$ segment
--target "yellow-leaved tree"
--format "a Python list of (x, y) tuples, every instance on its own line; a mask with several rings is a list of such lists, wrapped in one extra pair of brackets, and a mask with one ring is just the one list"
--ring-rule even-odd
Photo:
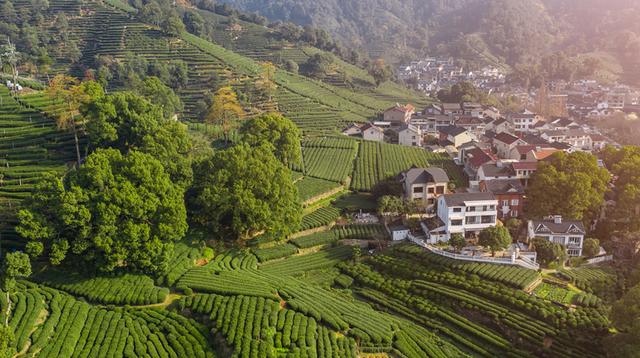
[(221, 127), (224, 137), (225, 143), (228, 143), (229, 138), (229, 134), (233, 128), (237, 125), (238, 120), (242, 118), (245, 113), (240, 103), (234, 90), (230, 86), (226, 86), (219, 89), (215, 92), (213, 102), (205, 119), (206, 122), (210, 124), (216, 124)]

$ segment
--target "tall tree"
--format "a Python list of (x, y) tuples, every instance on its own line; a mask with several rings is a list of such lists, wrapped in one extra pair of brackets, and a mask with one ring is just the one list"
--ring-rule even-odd
[(378, 59), (373, 62), (369, 68), (369, 73), (374, 79), (376, 86), (380, 86), (383, 82), (387, 81), (391, 78), (392, 72), (390, 68), (383, 59)]
[(462, 248), (464, 248), (467, 244), (466, 240), (462, 234), (458, 233), (453, 233), (455, 234), (452, 234), (450, 239), (449, 242), (454, 249), (459, 252)]
[(5, 319), (4, 324), (5, 328), (8, 327), (12, 306), (10, 298), (10, 294), (15, 290), (16, 283), (16, 279), (31, 276), (31, 263), (28, 255), (21, 252), (13, 252), (5, 255), (0, 272), (0, 277), (2, 280), (2, 288), (5, 292), (7, 305), (5, 313)]
[(200, 174), (196, 177), (191, 197), (193, 219), (223, 237), (233, 237), (241, 243), (259, 233), (263, 232), (279, 237), (285, 237), (298, 228), (301, 217), (301, 208), (295, 187), (292, 183), (289, 170), (274, 156), (269, 146), (250, 147), (246, 142), (225, 150), (217, 151), (214, 156), (200, 163), (195, 170)]
[(490, 248), (493, 257), (495, 255), (495, 251), (506, 249), (512, 242), (511, 236), (507, 228), (503, 226), (493, 226), (485, 229), (480, 232), (479, 239), (479, 244), (486, 247)]
[(218, 89), (214, 95), (213, 102), (205, 119), (207, 123), (220, 125), (223, 132), (225, 143), (228, 143), (229, 139), (229, 135), (238, 120), (244, 116), (244, 111), (238, 100), (237, 95), (233, 89), (229, 86)]
[(191, 142), (185, 125), (177, 121), (165, 118), (162, 109), (137, 94), (130, 92), (120, 92), (100, 97), (84, 106), (82, 112), (87, 119), (87, 131), (90, 142), (94, 148), (105, 147), (115, 148), (124, 153), (135, 150), (149, 154), (161, 162), (174, 182), (185, 188), (189, 185), (193, 177), (193, 173), (188, 155), (191, 149)]
[(563, 152), (557, 152), (547, 161), (540, 162), (537, 170), (531, 179), (527, 188), (528, 202), (528, 212), (531, 217), (542, 217), (554, 214), (558, 214), (568, 218), (587, 221), (593, 218), (602, 205), (610, 176), (606, 169), (600, 168), (595, 157), (588, 153), (578, 152), (570, 154)]
[(11, 42), (10, 38), (7, 38), (7, 43), (0, 48), (0, 58), (2, 62), (7, 64), (11, 67), (13, 78), (13, 87), (12, 89), (14, 93), (17, 92), (17, 86), (19, 73), (18, 71), (21, 54), (17, 51), (15, 45)]
[(269, 102), (272, 102), (272, 98), (277, 86), (275, 82), (275, 76), (276, 68), (274, 64), (270, 62), (265, 62), (261, 64), (262, 69), (259, 76), (259, 79), (256, 84), (256, 87), (266, 94)]
[(278, 113), (269, 113), (254, 118), (246, 122), (242, 129), (242, 139), (252, 146), (259, 146), (266, 143), (273, 146), (275, 155), (286, 167), (290, 164), (300, 164), (301, 158), (301, 134), (299, 129), (292, 121)]
[(18, 212), (19, 224), (15, 230), (28, 241), (27, 250), (31, 256), (47, 255), (51, 264), (56, 265), (70, 261), (83, 262), (104, 272), (110, 272), (118, 268), (155, 273), (166, 268), (167, 260), (173, 249), (173, 242), (182, 238), (187, 230), (184, 189), (173, 183), (160, 162), (148, 154), (132, 151), (125, 155), (115, 149), (99, 149), (87, 157), (86, 163), (77, 170), (69, 173), (63, 179), (52, 176), (42, 182), (27, 203), (26, 208)]
[(617, 333), (610, 336), (605, 339), (606, 348), (612, 357), (631, 358), (637, 357), (640, 350), (640, 284), (633, 287), (616, 302), (612, 306), (610, 317), (613, 324), (617, 329)]
[(152, 103), (160, 107), (161, 107), (165, 119), (171, 119), (176, 113), (184, 110), (184, 106), (182, 102), (172, 89), (165, 85), (158, 77), (151, 76), (145, 78), (135, 89), (137, 93), (143, 96)]
[[(61, 129), (68, 130), (73, 132), (76, 152), (77, 165), (80, 166), (81, 162), (81, 158), (79, 144), (79, 132), (80, 128), (83, 124), (83, 119), (79, 112), (80, 106), (90, 101), (92, 95), (100, 97), (103, 93), (101, 89), (97, 89), (89, 84), (81, 85), (76, 78), (64, 75), (56, 75), (50, 82), (46, 92), (47, 96), (54, 101), (62, 103), (64, 105), (63, 109), (55, 114), (57, 127)], [(95, 92), (89, 92), (91, 88), (95, 89)]]

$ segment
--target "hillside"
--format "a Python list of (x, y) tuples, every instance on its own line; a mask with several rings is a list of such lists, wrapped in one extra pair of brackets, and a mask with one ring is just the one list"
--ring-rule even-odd
[(406, 1), (391, 1), (369, 0), (350, 3), (332, 0), (312, 1), (278, 1), (226, 0), (226, 2), (247, 11), (260, 13), (273, 20), (289, 21), (302, 25), (311, 25), (325, 29), (347, 44), (367, 50), (374, 58), (383, 57), (394, 62), (404, 58), (423, 54), (453, 56), (472, 66), (495, 63), (496, 59), (509, 65), (534, 62), (540, 57), (560, 50), (567, 51), (571, 56), (583, 53), (608, 52), (624, 67), (625, 77), (630, 76), (637, 82), (638, 74), (637, 48), (635, 44), (640, 33), (634, 20), (640, 10), (636, 2), (620, 0), (615, 1), (541, 0), (498, 0), (484, 1), (472, 0), (440, 1), (428, 0)]
[[(94, 69), (100, 75), (101, 65), (109, 70), (111, 88), (118, 89), (127, 85), (129, 73), (134, 72), (141, 66), (150, 68), (163, 61), (174, 67), (186, 67), (186, 78), (173, 87), (185, 105), (184, 118), (190, 120), (199, 121), (204, 100), (223, 85), (231, 85), (252, 99), (247, 105), (250, 112), (259, 112), (276, 108), (288, 115), (304, 130), (330, 132), (341, 128), (348, 122), (363, 121), (376, 116), (380, 111), (398, 102), (426, 103), (426, 99), (395, 84), (385, 83), (377, 88), (366, 71), (337, 59), (332, 71), (322, 82), (278, 69), (274, 80), (277, 86), (273, 103), (268, 103), (254, 86), (261, 72), (260, 61), (293, 60), (303, 64), (311, 55), (322, 51), (314, 48), (273, 40), (269, 28), (204, 11), (199, 11), (211, 27), (216, 43), (209, 42), (186, 32), (173, 36), (154, 25), (143, 23), (121, 9), (132, 9), (119, 2), (113, 2), (117, 7), (97, 2), (78, 3), (56, 0), (43, 13), (59, 20), (63, 13), (68, 25), (68, 41), (77, 44), (80, 54), (76, 62), (69, 63), (68, 47), (62, 48), (53, 59), (49, 76), (71, 67), (74, 74), (81, 77), (86, 69)], [(35, 23), (40, 30), (48, 31), (48, 36), (55, 38), (56, 27)], [(233, 22), (240, 29), (235, 36), (229, 36), (228, 25)], [(341, 73), (347, 73), (351, 85), (347, 85)], [(22, 41), (18, 41), (18, 50), (22, 50)], [(44, 41), (40, 46), (47, 46)], [(47, 77), (41, 73), (39, 77)]]

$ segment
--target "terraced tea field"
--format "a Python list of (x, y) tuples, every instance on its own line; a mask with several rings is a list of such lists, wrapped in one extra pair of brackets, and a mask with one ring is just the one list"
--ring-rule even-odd
[[(68, 164), (75, 162), (75, 150), (73, 134), (58, 130), (54, 120), (45, 116), (39, 112), (20, 103), (13, 98), (5, 87), (0, 87), (0, 203), (3, 208), (3, 214), (8, 217), (0, 218), (5, 223), (11, 223), (14, 219), (10, 213), (16, 211), (22, 200), (28, 197), (38, 183), (46, 174), (51, 172), (61, 174), (67, 170)], [(0, 232), (5, 240), (11, 245), (16, 245), (14, 233), (6, 227), (0, 226)]]

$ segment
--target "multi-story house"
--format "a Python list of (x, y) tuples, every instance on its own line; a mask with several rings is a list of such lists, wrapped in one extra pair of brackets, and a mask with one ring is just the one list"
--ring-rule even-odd
[(509, 154), (513, 148), (519, 145), (526, 145), (527, 143), (523, 140), (513, 135), (506, 132), (502, 132), (495, 135), (493, 139), (493, 144), (499, 157), (504, 159), (509, 158)]
[(437, 197), (447, 193), (447, 188), (449, 181), (447, 174), (443, 169), (435, 167), (428, 168), (412, 168), (400, 174), (400, 181), (403, 187), (404, 197), (407, 201), (418, 201), (427, 208), (435, 204)]
[(496, 225), (497, 215), (497, 208), (498, 202), (493, 194), (486, 192), (477, 192), (473, 193), (462, 193), (446, 194), (439, 197), (437, 203), (437, 218), (433, 218), (420, 223), (427, 236), (427, 242), (434, 243), (440, 241), (448, 241), (452, 233), (460, 233), (467, 237), (475, 237), (484, 229)]
[(454, 124), (454, 120), (453, 116), (438, 114), (429, 114), (427, 115), (423, 114), (421, 115), (414, 115), (410, 121), (410, 124), (419, 128), (420, 128), (423, 133), (435, 136), (437, 136), (440, 129)]
[(541, 220), (532, 220), (528, 221), (528, 237), (530, 240), (534, 238), (543, 238), (551, 242), (560, 244), (564, 246), (569, 256), (582, 256), (583, 243), (586, 232), (583, 223), (577, 220), (563, 220), (562, 216), (558, 215), (554, 215)]
[(509, 218), (516, 218), (523, 214), (523, 208), (525, 192), (524, 186), (522, 184), (519, 179), (509, 179), (505, 180), (492, 180), (479, 182), (481, 191), (492, 193), (496, 198), (498, 202), (497, 212), (500, 219), (505, 220)]
[(388, 109), (383, 112), (384, 121), (393, 124), (405, 124), (409, 122), (415, 110), (415, 108), (410, 104), (404, 105), (396, 104), (395, 106)]
[(366, 124), (360, 128), (361, 130), (362, 135), (363, 139), (368, 140), (382, 142), (384, 141), (384, 130), (381, 128), (372, 124), (368, 123)]
[(439, 139), (442, 146), (451, 145), (457, 148), (466, 143), (474, 141), (470, 134), (467, 130), (461, 127), (453, 126), (448, 126), (439, 129)]
[(528, 132), (532, 130), (537, 122), (541, 120), (541, 118), (539, 115), (526, 111), (523, 113), (510, 113), (507, 115), (507, 119), (512, 125), (516, 132)]
[(423, 135), (422, 131), (418, 127), (408, 124), (400, 126), (398, 133), (398, 144), (406, 146), (413, 146), (422, 147), (423, 143)]

